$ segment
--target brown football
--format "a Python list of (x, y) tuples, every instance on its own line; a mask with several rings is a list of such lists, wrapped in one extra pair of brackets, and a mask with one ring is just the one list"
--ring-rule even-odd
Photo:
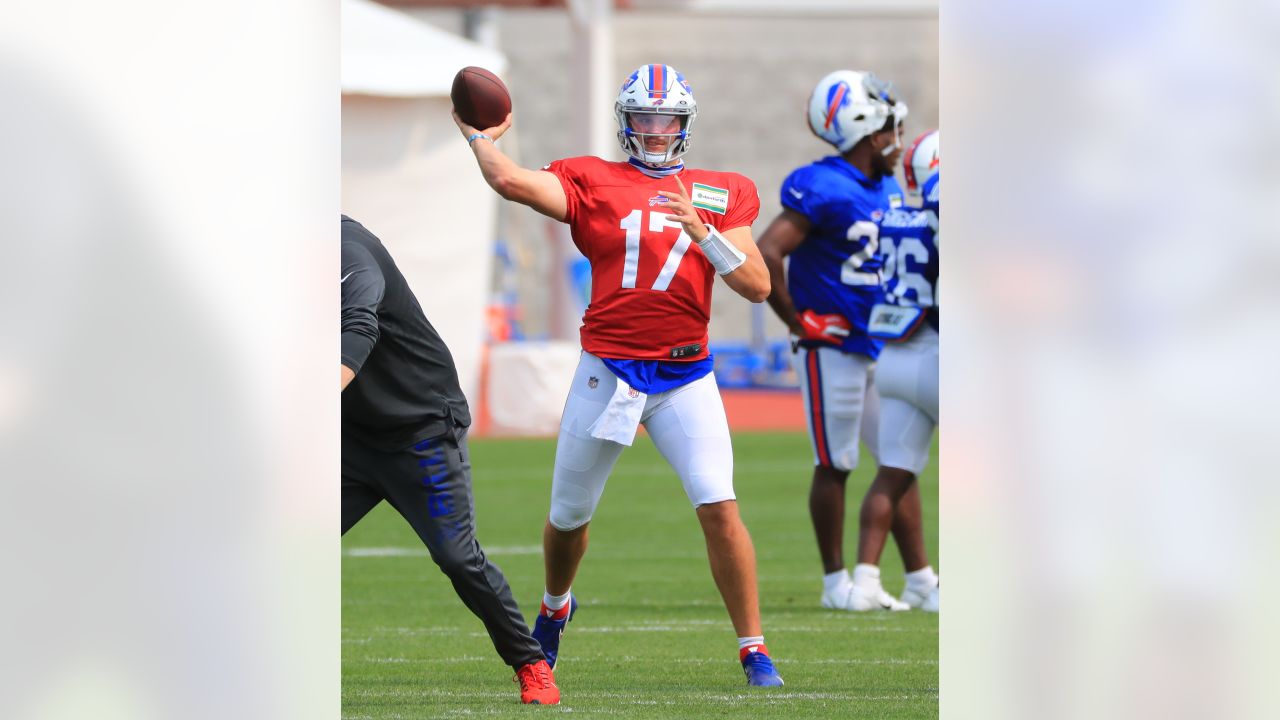
[(462, 69), (455, 75), (450, 95), (455, 109), (464, 122), (480, 130), (490, 128), (501, 124), (511, 110), (511, 98), (503, 82), (491, 72), (479, 67), (469, 66)]

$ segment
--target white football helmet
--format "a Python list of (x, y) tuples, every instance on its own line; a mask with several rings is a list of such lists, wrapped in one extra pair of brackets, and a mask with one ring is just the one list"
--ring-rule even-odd
[[(683, 156), (689, 149), (692, 125), (697, 115), (697, 106), (689, 85), (681, 74), (669, 65), (651, 64), (641, 67), (631, 74), (623, 84), (615, 104), (615, 114), (619, 129), (617, 136), (623, 151), (631, 157), (649, 164), (663, 164)], [(636, 130), (630, 120), (634, 116), (665, 116), (675, 121), (676, 132), (647, 133)], [(670, 136), (672, 140), (663, 154), (645, 151), (645, 137)], [(660, 117), (651, 117), (647, 120), (658, 120)]]
[[(808, 120), (811, 130), (819, 137), (835, 146), (842, 154), (853, 148), (862, 138), (884, 129), (887, 122), (893, 118), (896, 127), (907, 115), (907, 106), (894, 96), (892, 84), (878, 78), (870, 72), (842, 70), (830, 73), (819, 82), (810, 96), (808, 108)], [(898, 145), (896, 131), (893, 145), (886, 149), (890, 152)]]
[(940, 169), (939, 138), (939, 131), (935, 129), (926, 132), (917, 137), (911, 144), (905, 153), (903, 159), (904, 172), (908, 191), (916, 192)]

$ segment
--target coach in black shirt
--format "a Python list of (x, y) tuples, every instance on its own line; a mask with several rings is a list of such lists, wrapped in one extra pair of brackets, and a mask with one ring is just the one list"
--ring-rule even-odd
[(423, 313), (410, 288), (380, 241), (357, 221), (342, 216), (342, 323), (342, 531), (343, 535), (384, 498), (413, 526), (465, 605), (483, 621), (500, 657), (516, 671), (524, 703), (555, 704), (560, 694), (537, 642), (531, 637), (500, 568), (488, 561), (476, 538), (466, 431), (471, 419), (450, 352)]

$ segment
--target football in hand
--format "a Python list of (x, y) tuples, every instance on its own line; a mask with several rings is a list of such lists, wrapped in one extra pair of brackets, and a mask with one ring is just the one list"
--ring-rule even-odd
[(491, 72), (479, 67), (469, 66), (458, 71), (454, 78), (450, 95), (454, 108), (463, 121), (479, 130), (487, 129), (501, 124), (511, 110), (511, 98), (503, 82)]

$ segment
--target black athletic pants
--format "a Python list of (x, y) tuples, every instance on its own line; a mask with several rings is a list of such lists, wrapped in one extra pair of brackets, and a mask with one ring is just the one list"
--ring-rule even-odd
[(475, 518), (465, 429), (459, 428), (442, 436), (427, 439), (398, 452), (378, 451), (344, 435), (342, 442), (342, 531), (343, 535), (383, 499), (387, 500), (410, 524), (427, 547), (434, 561), (451, 581), (459, 598), (484, 624), (502, 661), (515, 668), (543, 659), (539, 645), (532, 637), (500, 569), (488, 560), (475, 536)]

